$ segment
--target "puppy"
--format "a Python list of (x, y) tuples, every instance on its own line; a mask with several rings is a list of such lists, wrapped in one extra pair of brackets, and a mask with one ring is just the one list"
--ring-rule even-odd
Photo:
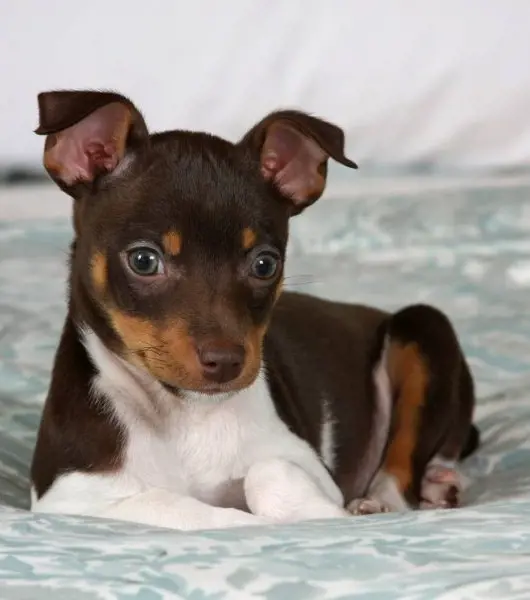
[(205, 133), (174, 131), (151, 134), (136, 105), (120, 94), (89, 91), (55, 91), (39, 94), (40, 124), (36, 133), (45, 136), (44, 167), (59, 187), (73, 198), (74, 240), (71, 247), (68, 310), (55, 361), (32, 464), (32, 510), (104, 517), (178, 529), (199, 529), (326, 518), (410, 508), (457, 506), (457, 461), (476, 447), (479, 438), (472, 422), (474, 395), (471, 375), (449, 320), (435, 308), (416, 304), (391, 315), (375, 308), (337, 303), (281, 290), (289, 220), (319, 199), (325, 189), (328, 159), (357, 168), (344, 154), (344, 132), (334, 125), (298, 111), (280, 111), (268, 115), (235, 144)]

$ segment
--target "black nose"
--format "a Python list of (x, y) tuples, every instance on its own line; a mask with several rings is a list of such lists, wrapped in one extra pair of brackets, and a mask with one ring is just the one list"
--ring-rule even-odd
[(198, 355), (203, 371), (203, 376), (207, 379), (216, 383), (226, 383), (233, 380), (239, 376), (243, 367), (245, 356), (245, 349), (240, 345), (222, 341), (207, 341), (198, 346), (197, 351)]

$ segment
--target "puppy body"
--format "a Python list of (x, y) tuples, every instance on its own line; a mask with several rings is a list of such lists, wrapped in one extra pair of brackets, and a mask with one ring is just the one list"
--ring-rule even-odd
[(51, 92), (40, 96), (40, 133), (47, 136), (44, 163), (54, 181), (74, 199), (75, 240), (72, 246), (69, 311), (57, 353), (32, 466), (33, 510), (109, 517), (184, 530), (344, 516), (348, 514), (455, 504), (454, 468), (470, 435), (474, 400), (472, 379), (449, 321), (434, 308), (416, 305), (392, 315), (367, 307), (341, 304), (281, 291), (289, 218), (317, 200), (325, 187), (327, 158), (355, 167), (343, 154), (343, 132), (329, 123), (289, 110), (267, 116), (236, 145), (205, 134), (174, 132), (150, 135), (139, 111), (123, 96), (92, 92)]
[(192, 392), (183, 395), (177, 404), (173, 395), (146, 375), (109, 352), (93, 332), (85, 332), (84, 339), (90, 358), (96, 366), (97, 374), (93, 380), (94, 396), (104, 398), (108, 409), (127, 437), (120, 468), (107, 473), (81, 474), (77, 471), (60, 476), (36, 504), (35, 510), (69, 512), (113, 517), (156, 525), (184, 529), (258, 523), (268, 520), (282, 521), (313, 517), (318, 518), (344, 516), (342, 495), (312, 448), (303, 440), (290, 432), (276, 413), (264, 375), (260, 374), (248, 388), (221, 396), (204, 396)]

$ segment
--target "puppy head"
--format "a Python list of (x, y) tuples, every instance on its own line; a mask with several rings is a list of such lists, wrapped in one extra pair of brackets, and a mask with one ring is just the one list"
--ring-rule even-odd
[(142, 115), (130, 100), (118, 94), (83, 91), (58, 91), (39, 94), (40, 124), (36, 132), (45, 136), (44, 165), (53, 180), (73, 199), (75, 239), (71, 259), (71, 311), (79, 326), (89, 327), (114, 351), (133, 364), (145, 370), (170, 390), (190, 390), (211, 393), (238, 390), (252, 383), (261, 366), (261, 346), (271, 312), (281, 290), (289, 218), (320, 198), (326, 183), (327, 162), (330, 157), (347, 166), (357, 167), (344, 156), (344, 133), (334, 125), (297, 111), (283, 111), (268, 115), (235, 144), (207, 134), (179, 131), (150, 134)]

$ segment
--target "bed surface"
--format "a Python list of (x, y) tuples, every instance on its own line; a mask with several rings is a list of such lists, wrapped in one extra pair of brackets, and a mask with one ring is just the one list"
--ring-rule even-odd
[[(454, 511), (386, 515), (288, 526), (191, 533), (187, 534), (113, 522), (63, 517), (32, 516), (28, 511), (28, 467), (65, 307), (65, 255), (71, 234), (69, 218), (42, 205), (50, 190), (34, 187), (10, 198), (11, 191), (0, 190), (0, 216), (0, 282), (0, 599), (79, 599), (106, 598), (153, 600), (161, 598), (218, 599), (256, 598), (293, 600), (363, 598), (378, 600), (397, 598), (528, 599), (530, 590), (530, 182), (524, 179), (442, 184), (431, 178), (408, 187), (400, 179), (366, 187), (360, 192), (330, 194), (293, 222), (286, 287), (333, 298), (371, 303), (389, 309), (413, 302), (431, 302), (452, 317), (476, 378), (478, 399), (477, 419), (484, 445), (462, 466), (468, 481), (464, 508)], [(34, 204), (45, 219), (34, 219), (21, 198)]]

